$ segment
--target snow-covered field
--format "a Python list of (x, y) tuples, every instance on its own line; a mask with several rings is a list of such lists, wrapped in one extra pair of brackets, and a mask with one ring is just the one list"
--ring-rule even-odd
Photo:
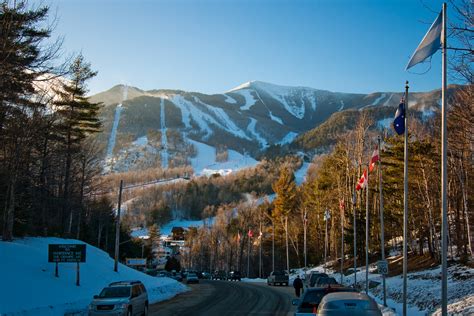
[(191, 159), (191, 163), (195, 173), (197, 176), (204, 175), (211, 175), (217, 173), (225, 175), (235, 171), (254, 166), (259, 162), (249, 156), (245, 156), (233, 150), (228, 150), (229, 157), (227, 162), (215, 162), (215, 148), (206, 144), (189, 139), (188, 140), (189, 143), (193, 144), (197, 151), (197, 156)]
[(99, 293), (103, 287), (114, 281), (127, 280), (141, 280), (147, 288), (150, 304), (167, 299), (187, 290), (186, 286), (169, 278), (158, 278), (149, 276), (120, 264), (118, 273), (113, 271), (114, 260), (105, 252), (90, 245), (86, 245), (86, 263), (80, 263), (80, 286), (75, 286), (76, 264), (59, 263), (59, 279), (54, 276), (55, 265), (48, 262), (48, 244), (71, 244), (84, 243), (78, 240), (48, 237), (50, 238), (33, 238), (17, 239), (12, 242), (0, 242), (0, 279), (2, 285), (0, 291), (0, 315), (21, 315), (27, 316), (62, 315), (72, 313), (78, 315), (86, 313), (93, 296)]

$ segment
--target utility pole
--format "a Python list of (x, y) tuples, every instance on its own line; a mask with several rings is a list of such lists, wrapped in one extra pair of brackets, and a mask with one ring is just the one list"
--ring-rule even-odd
[(408, 81), (406, 81), (405, 94), (405, 113), (404, 124), (405, 128), (404, 135), (404, 204), (403, 227), (403, 316), (407, 316), (407, 273), (408, 251), (408, 244), (407, 246), (408, 238), (408, 123), (408, 90), (409, 88)]
[(120, 184), (118, 201), (118, 205), (116, 221), (116, 227), (115, 246), (115, 250), (114, 271), (118, 272), (119, 249), (120, 245), (120, 227), (121, 207), (121, 202), (123, 186), (123, 180), (120, 180)]
[(259, 278), (262, 278), (262, 244), (263, 240), (262, 227), (261, 217), (260, 216), (259, 231), (259, 237), (260, 241), (259, 248)]
[(304, 214), (304, 259), (305, 273), (306, 275), (307, 265), (307, 211), (305, 207)]

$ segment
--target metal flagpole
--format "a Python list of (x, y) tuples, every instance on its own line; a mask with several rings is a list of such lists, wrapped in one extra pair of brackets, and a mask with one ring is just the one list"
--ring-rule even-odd
[(329, 210), (326, 209), (324, 217), (326, 223), (325, 224), (325, 246), (324, 263), (324, 273), (326, 273), (327, 254), (328, 243), (327, 238), (328, 222), (328, 218)]
[[(250, 234), (249, 232), (248, 234), (248, 248), (247, 265), (247, 278), (249, 278), (250, 259), (250, 251), (251, 239)], [(248, 231), (250, 232), (250, 230)]]
[(118, 201), (117, 217), (116, 222), (116, 228), (115, 245), (114, 272), (118, 272), (119, 249), (120, 245), (120, 226), (121, 206), (121, 202), (123, 186), (123, 180), (120, 180), (119, 196)]
[[(381, 156), (381, 138), (382, 137), (378, 136), (378, 152), (379, 158), (378, 157), (379, 186), (379, 194), (380, 214), (381, 236), (381, 243), (382, 261), (386, 260), (385, 259), (385, 244), (384, 237), (385, 239), (384, 232), (384, 216), (383, 199), (383, 195), (382, 188), (383, 190), (382, 179)], [(385, 274), (382, 274), (383, 290), (383, 302), (384, 306), (387, 306), (386, 299), (386, 285)]]
[(307, 233), (307, 211), (305, 208), (304, 213), (304, 259), (305, 273), (306, 275), (307, 263), (307, 241), (306, 237)]
[(405, 110), (404, 127), (405, 127), (404, 134), (404, 215), (403, 222), (404, 220), (403, 229), (403, 316), (407, 316), (407, 269), (408, 253), (407, 249), (408, 229), (408, 123), (408, 90), (409, 88), (408, 81), (406, 81), (405, 94), (405, 102), (404, 106)]
[(356, 214), (356, 193), (354, 192), (352, 203), (353, 203), (353, 212), (354, 220), (353, 218), (354, 224), (353, 222), (354, 236), (353, 241), (354, 247), (353, 245), (354, 251), (354, 288), (356, 288), (357, 280), (357, 236), (356, 225), (357, 221)]
[(366, 179), (366, 287), (365, 289), (367, 295), (368, 293), (368, 283), (369, 263), (369, 165), (367, 166)]
[(274, 221), (272, 218), (272, 271), (275, 271), (275, 238), (274, 240), (275, 234), (275, 230)]
[(262, 225), (261, 220), (260, 218), (259, 236), (260, 240), (259, 255), (259, 278), (262, 278), (262, 243), (263, 239), (262, 230)]
[(446, 3), (443, 3), (442, 16), (442, 23), (443, 23), (441, 36), (442, 52), (442, 120), (441, 135), (442, 139), (441, 144), (441, 150), (442, 154), (441, 161), (441, 186), (442, 208), (442, 287), (441, 310), (443, 316), (447, 316), (447, 241), (448, 229), (447, 206), (447, 138), (446, 115), (446, 97), (447, 75), (446, 62), (447, 56), (447, 38), (446, 34), (447, 16), (447, 7)]
[(341, 209), (340, 208), (341, 214), (341, 273), (341, 284), (343, 284), (343, 276), (344, 258), (344, 200), (342, 200)]

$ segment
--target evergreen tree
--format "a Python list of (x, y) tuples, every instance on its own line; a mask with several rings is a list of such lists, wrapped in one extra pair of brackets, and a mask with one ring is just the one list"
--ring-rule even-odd
[(101, 124), (98, 115), (100, 103), (91, 103), (86, 97), (87, 89), (86, 82), (95, 76), (97, 72), (92, 71), (89, 63), (85, 62), (83, 56), (79, 55), (70, 66), (71, 79), (63, 82), (59, 89), (54, 89), (59, 98), (54, 104), (60, 117), (60, 128), (63, 139), (65, 160), (63, 195), (64, 200), (63, 213), (63, 219), (67, 216), (66, 230), (67, 234), (71, 233), (73, 214), (71, 207), (71, 178), (73, 155), (79, 151), (81, 143), (88, 135), (98, 132)]

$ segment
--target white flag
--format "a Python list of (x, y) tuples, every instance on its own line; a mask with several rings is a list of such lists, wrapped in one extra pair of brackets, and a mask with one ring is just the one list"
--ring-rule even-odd
[(423, 61), (434, 54), (441, 46), (442, 20), (442, 11), (433, 23), (421, 42), (415, 51), (406, 67), (406, 70)]

